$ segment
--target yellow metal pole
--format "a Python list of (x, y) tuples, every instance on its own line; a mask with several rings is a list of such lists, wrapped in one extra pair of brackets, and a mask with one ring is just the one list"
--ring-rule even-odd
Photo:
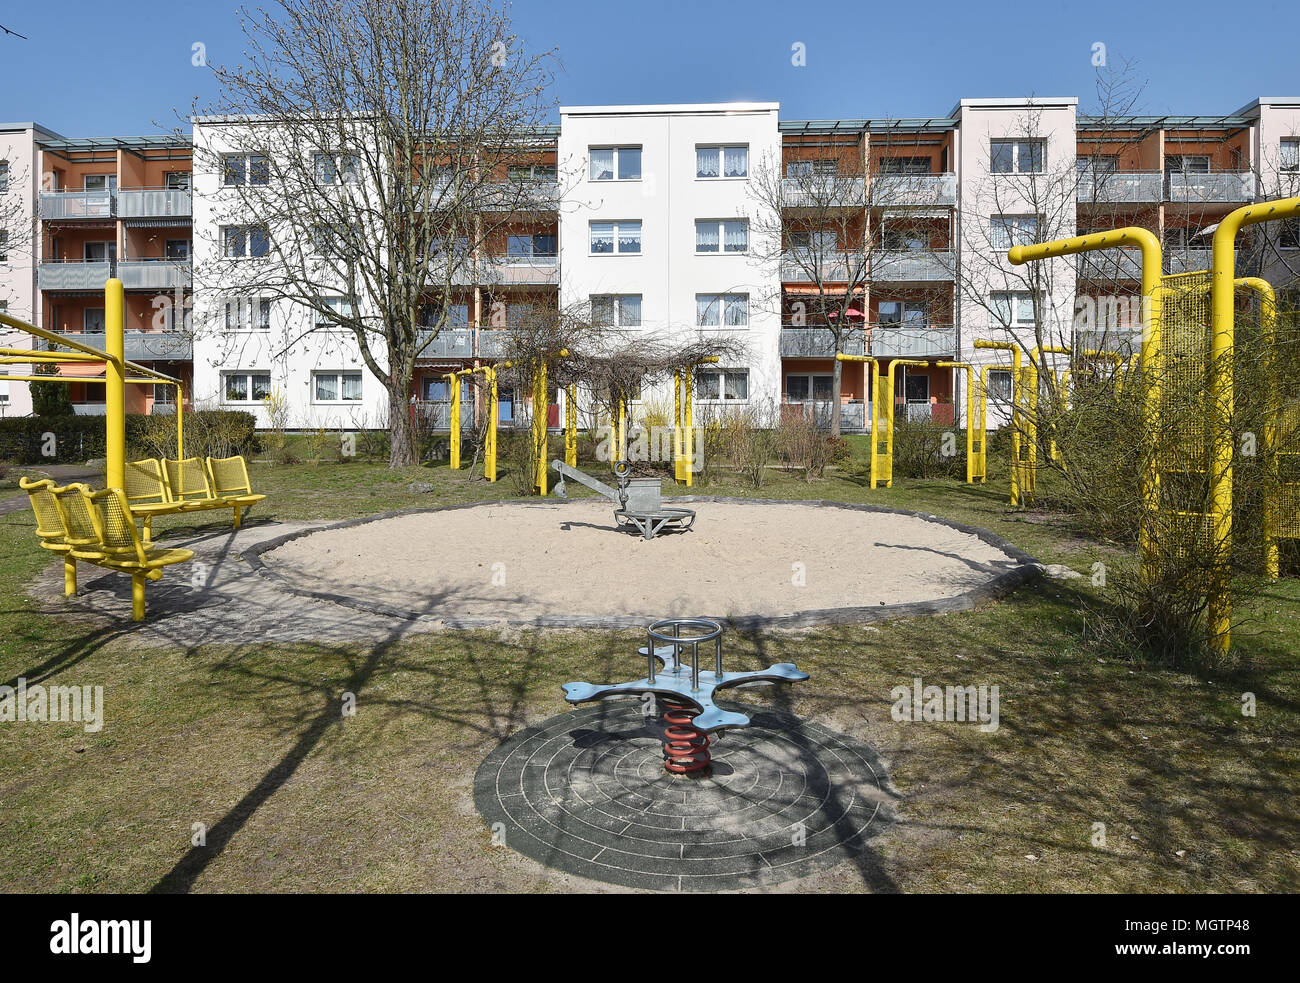
[(548, 464), (546, 460), (547, 450), (547, 366), (544, 358), (539, 360), (534, 377), (532, 435), (536, 467), (535, 472), (534, 487), (538, 494), (544, 496), (547, 492), (547, 472)]
[(1020, 451), (1021, 447), (1020, 430), (1022, 423), (1018, 409), (1023, 385), (1021, 366), (1022, 354), (1020, 346), (1013, 342), (1001, 342), (978, 339), (973, 342), (975, 349), (991, 349), (1011, 352), (1012, 359), (1011, 369), (1014, 388), (1011, 401), (1011, 434), (1010, 502), (1012, 506), (1021, 504), (1020, 474), (1021, 470)]
[(683, 467), (682, 415), (683, 411), (682, 400), (682, 369), (674, 369), (674, 404), (673, 427), (673, 447), (675, 480), (679, 483), (684, 482)]
[(495, 367), (489, 366), (485, 370), (489, 390), (487, 432), (485, 440), (485, 458), (484, 473), (487, 481), (494, 483), (497, 479), (497, 432), (499, 411), (498, 404), (498, 385)]
[(448, 382), (450, 388), (449, 445), (449, 466), (451, 470), (458, 470), (460, 466), (460, 394), (459, 373), (453, 372), (443, 376)]
[(974, 369), (970, 363), (955, 361), (941, 361), (936, 363), (937, 366), (965, 370), (967, 380), (966, 385), (966, 450), (967, 456), (966, 479), (967, 483), (974, 483), (976, 475), (976, 457), (974, 433), (975, 422), (974, 411)]
[[(685, 424), (683, 430), (684, 461), (685, 481), (687, 487), (693, 487), (693, 479), (695, 455), (694, 451), (696, 437), (693, 426), (693, 385), (694, 367), (684, 372), (684, 402)], [(718, 361), (715, 357), (712, 361)]]
[(122, 280), (112, 277), (105, 285), (106, 447), (106, 488), (125, 489), (125, 415), (124, 296)]
[(1276, 334), (1277, 318), (1275, 293), (1269, 281), (1256, 277), (1236, 278), (1236, 286), (1254, 290), (1260, 301), (1261, 338), (1264, 397), (1262, 448), (1264, 457), (1263, 528), (1265, 547), (1265, 573), (1270, 579), (1277, 580), (1280, 574), (1280, 555), (1278, 539), (1278, 438), (1280, 407), (1278, 403), (1276, 348)]
[(879, 444), (881, 437), (880, 381), (879, 362), (875, 357), (866, 355), (859, 356), (841, 353), (836, 353), (836, 360), (843, 362), (855, 362), (864, 363), (864, 373), (868, 362), (870, 366), (871, 376), (871, 388), (865, 401), (871, 410), (871, 432), (868, 459), (870, 488), (874, 490), (877, 486), (879, 478)]
[(577, 467), (577, 386), (574, 382), (568, 388), (566, 394), (566, 437), (565, 441), (566, 455), (566, 463), (571, 467)]

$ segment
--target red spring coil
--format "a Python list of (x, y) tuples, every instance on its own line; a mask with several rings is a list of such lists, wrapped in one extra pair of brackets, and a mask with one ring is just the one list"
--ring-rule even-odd
[(665, 724), (663, 752), (666, 771), (676, 774), (690, 774), (703, 771), (709, 767), (711, 756), (709, 751), (710, 737), (693, 726), (694, 719), (700, 711), (691, 705), (668, 698), (660, 697), (665, 707), (663, 719)]

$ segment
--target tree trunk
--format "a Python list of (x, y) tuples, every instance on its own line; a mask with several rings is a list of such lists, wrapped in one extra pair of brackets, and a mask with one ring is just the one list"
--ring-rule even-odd
[(389, 467), (393, 468), (414, 466), (419, 463), (419, 450), (416, 445), (415, 432), (411, 417), (413, 409), (409, 401), (407, 387), (388, 384), (389, 408), (389, 434), (390, 444)]
[[(837, 358), (833, 360), (832, 375), (832, 385), (830, 433), (832, 437), (838, 438), (841, 434), (841, 413), (840, 406), (842, 387), (842, 368), (844, 363)], [(841, 344), (836, 345), (837, 352), (841, 349)]]

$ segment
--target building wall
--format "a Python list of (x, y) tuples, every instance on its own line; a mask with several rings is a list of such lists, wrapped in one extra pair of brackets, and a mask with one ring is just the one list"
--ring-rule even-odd
[[(35, 125), (19, 123), (0, 125), (0, 160), (8, 163), (8, 187), (0, 196), (0, 222), (10, 234), (6, 260), (0, 263), (0, 301), (6, 314), (39, 326), (39, 305), (36, 301), (34, 248), (36, 195), (39, 184), (39, 172)], [(30, 365), (0, 366), (0, 416), (23, 416), (31, 413), (31, 397), (28, 383), (4, 381), (3, 374), (22, 375), (31, 373)], [(32, 336), (0, 326), (0, 347), (28, 349), (33, 345)]]

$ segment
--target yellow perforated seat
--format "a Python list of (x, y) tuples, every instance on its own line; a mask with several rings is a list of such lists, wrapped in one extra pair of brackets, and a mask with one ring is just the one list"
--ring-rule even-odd
[[(220, 499), (241, 505), (247, 508), (266, 498), (265, 494), (253, 493), (245, 461), (241, 455), (228, 458), (207, 458), (208, 470), (212, 480), (211, 490)], [(238, 528), (240, 524), (240, 516), (237, 510), (234, 524)]]
[(137, 530), (126, 495), (120, 488), (91, 493), (83, 488), (81, 496), (96, 531), (101, 558), (98, 564), (129, 574), (132, 578), (132, 599), (133, 619), (139, 621), (145, 618), (145, 579), (161, 579), (163, 567), (193, 559), (195, 553), (190, 549), (157, 547), (145, 544)]
[(157, 459), (144, 459), (127, 463), (125, 470), (126, 496), (133, 514), (142, 520), (144, 542), (148, 543), (151, 539), (151, 519), (156, 514), (174, 514), (184, 510), (184, 504), (173, 501), (161, 461)]
[(65, 594), (72, 595), (76, 590), (76, 558), (70, 555), (74, 545), (68, 541), (67, 531), (55, 492), (57, 487), (51, 479), (34, 480), (24, 477), (19, 480), (20, 487), (28, 493), (31, 506), (37, 522), (36, 533), (42, 547), (64, 557)]

